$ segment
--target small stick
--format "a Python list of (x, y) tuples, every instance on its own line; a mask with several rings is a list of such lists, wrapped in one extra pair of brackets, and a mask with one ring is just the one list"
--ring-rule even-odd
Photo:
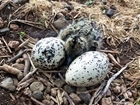
[(70, 104), (71, 105), (76, 105), (74, 103), (67, 93), (64, 91), (64, 94), (65, 96), (68, 100)]
[(39, 101), (32, 97), (30, 97), (31, 100), (37, 104), (35, 105), (45, 105), (45, 104)]
[(117, 61), (112, 54), (109, 53), (108, 56), (116, 65), (122, 68), (122, 67)]
[(26, 49), (24, 50), (13, 57), (6, 62), (11, 63), (17, 59), (21, 56), (27, 51), (30, 51), (30, 49)]
[(26, 53), (24, 54), (23, 55), (24, 60), (25, 64), (24, 71), (24, 75), (25, 77), (28, 73), (30, 69), (30, 63), (28, 55)]
[(10, 53), (12, 53), (12, 52), (4, 38), (3, 36), (2, 39)]
[(11, 74), (17, 75), (17, 76), (19, 80), (23, 78), (23, 73), (19, 70), (18, 69), (13, 67), (6, 64), (2, 65), (4, 66), (0, 66), (0, 69), (5, 71)]
[(29, 39), (27, 39), (27, 40), (20, 44), (15, 50), (16, 51), (20, 50), (22, 48), (29, 43)]
[(105, 87), (102, 93), (102, 96), (106, 93), (111, 83), (115, 78), (116, 80), (116, 77), (122, 73), (128, 66), (129, 64), (133, 62), (135, 58), (133, 60), (129, 62), (120, 70), (109, 79), (106, 86)]
[(29, 86), (29, 84), (33, 82), (35, 79), (33, 78), (31, 78), (25, 81), (20, 84), (19, 83), (16, 89), (18, 91), (19, 91), (24, 88), (28, 86)]
[(30, 71), (21, 81), (17, 84), (19, 85), (23, 82), (29, 79), (37, 70), (38, 69), (33, 69), (33, 71)]
[(121, 54), (119, 53), (121, 52), (117, 51), (105, 50), (99, 50), (102, 52), (115, 54)]
[(10, 0), (2, 0), (2, 2), (0, 6), (0, 11), (7, 5), (13, 2)]

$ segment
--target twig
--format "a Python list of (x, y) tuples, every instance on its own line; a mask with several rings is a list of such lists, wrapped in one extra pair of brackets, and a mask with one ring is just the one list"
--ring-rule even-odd
[(37, 104), (35, 105), (44, 105), (46, 104), (42, 103), (34, 98), (32, 97), (30, 97), (31, 100)]
[(4, 66), (0, 66), (0, 69), (12, 74), (17, 75), (18, 79), (22, 79), (23, 77), (23, 73), (19, 70), (18, 69), (13, 67), (6, 64), (2, 65)]
[(17, 85), (17, 86), (16, 90), (19, 91), (24, 88), (30, 85), (30, 83), (31, 83), (36, 79), (33, 78), (31, 78), (27, 80)]
[(12, 3), (12, 1), (10, 0), (3, 0), (0, 6), (0, 11), (7, 5), (10, 3)]
[(27, 39), (27, 40), (20, 44), (15, 50), (16, 51), (20, 50), (22, 48), (29, 43), (29, 39)]
[(12, 53), (12, 52), (4, 38), (3, 36), (2, 39), (10, 53)]
[(24, 50), (13, 57), (7, 61), (7, 63), (11, 63), (17, 59), (21, 56), (27, 51), (30, 51), (30, 49), (26, 49)]
[(37, 69), (34, 65), (28, 53), (27, 54), (29, 58), (29, 60), (33, 68), (33, 71), (31, 71), (17, 84), (20, 84), (30, 78), (37, 70)]
[(9, 26), (12, 22), (18, 22), (31, 26), (42, 30), (44, 28), (42, 28), (36, 25), (42, 25), (42, 24), (35, 22), (33, 22), (25, 20), (15, 19), (16, 20), (11, 20), (8, 24), (8, 28)]
[(112, 54), (109, 53), (108, 56), (116, 65), (122, 68), (122, 67), (117, 61)]
[(116, 77), (122, 73), (128, 66), (129, 64), (133, 62), (135, 58), (133, 60), (129, 62), (120, 70), (109, 79), (106, 86), (105, 87), (102, 93), (102, 96), (106, 93), (111, 83), (115, 78), (116, 80)]
[(118, 51), (105, 50), (99, 50), (106, 53), (119, 54), (121, 53)]
[[(96, 98), (100, 95), (102, 91), (105, 84), (105, 83), (106, 82), (102, 83), (99, 87), (94, 93), (92, 96), (92, 98), (90, 100), (89, 105), (93, 105), (93, 103), (95, 99)], [(96, 102), (97, 102), (97, 101), (96, 100)]]
[(24, 60), (25, 64), (24, 71), (24, 75), (25, 77), (28, 73), (30, 69), (30, 63), (28, 55), (26, 53), (24, 54), (23, 55)]
[(67, 93), (64, 91), (64, 94), (65, 96), (68, 100), (70, 104), (71, 105), (76, 105), (74, 103)]

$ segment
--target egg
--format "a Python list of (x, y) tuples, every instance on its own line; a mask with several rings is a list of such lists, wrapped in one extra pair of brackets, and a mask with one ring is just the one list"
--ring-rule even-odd
[(68, 69), (65, 75), (65, 79), (66, 83), (67, 83), (73, 86), (80, 87), (86, 87), (96, 85), (105, 79), (106, 76), (109, 70), (109, 59), (105, 53), (97, 51), (90, 51), (86, 52), (79, 56), (72, 62), (68, 68)]
[(48, 37), (43, 39), (42, 39), (37, 42), (34, 46), (32, 50), (32, 55), (31, 53), (32, 60), (35, 66), (35, 67), (40, 68), (46, 70), (50, 69), (54, 69), (58, 67), (64, 62), (65, 58), (65, 53), (64, 42), (60, 39), (53, 37)]

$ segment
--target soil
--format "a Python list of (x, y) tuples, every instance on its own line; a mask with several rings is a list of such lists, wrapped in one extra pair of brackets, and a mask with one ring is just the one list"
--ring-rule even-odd
[[(139, 59), (140, 53), (140, 41), (139, 39), (140, 31), (138, 26), (138, 32), (132, 34), (128, 29), (124, 32), (126, 36), (121, 36), (123, 34), (120, 30), (120, 38), (117, 31), (115, 30), (111, 33), (107, 31), (104, 27), (103, 29), (106, 33), (103, 40), (103, 45), (101, 50), (108, 54), (110, 54), (115, 58), (110, 57), (110, 61), (113, 65), (110, 71), (105, 80), (106, 81), (129, 62), (133, 59), (137, 58), (135, 62), (130, 66), (112, 82), (109, 89), (110, 93), (108, 92), (104, 97), (97, 99), (100, 96), (94, 97), (94, 104), (103, 105), (123, 105), (121, 104), (128, 105), (138, 105), (139, 94), (139, 82), (140, 58)], [(0, 9), (1, 13), (0, 14), (1, 19), (0, 20), (0, 66), (6, 64), (10, 65), (10, 66), (16, 62), (20, 62), (20, 63), (24, 64), (24, 60), (22, 56), (18, 58), (13, 62), (7, 63), (7, 61), (18, 54), (20, 50), (15, 51), (17, 47), (12, 48), (10, 47), (10, 51), (6, 45), (11, 41), (18, 41), (20, 45), (28, 39), (30, 40), (29, 43), (22, 47), (21, 49), (31, 49), (34, 44), (40, 39), (51, 36), (56, 37), (60, 30), (54, 27), (49, 20), (53, 17), (51, 13), (45, 14), (43, 15), (49, 15), (45, 22), (45, 20), (42, 16), (41, 11), (44, 9), (30, 11), (32, 10), (26, 7), (26, 3), (19, 4), (15, 4), (6, 0), (2, 0), (1, 2)], [(29, 86), (26, 86), (21, 89), (13, 92), (8, 90), (1, 87), (0, 90), (0, 105), (50, 105), (48, 104), (43, 104), (43, 101), (36, 102), (28, 95), (24, 94), (26, 89)], [(58, 85), (61, 85), (61, 83), (55, 83), (54, 81), (62, 78), (58, 75), (60, 72), (63, 77), (64, 75), (65, 64), (61, 66), (59, 72), (53, 71), (48, 72), (44, 75), (42, 71), (34, 73), (30, 78), (34, 78), (36, 82), (37, 81), (41, 81), (42, 78), (46, 80), (43, 84), (48, 83), (51, 88), (58, 88)], [(20, 80), (14, 75), (5, 71), (1, 70), (0, 73), (0, 82), (4, 80), (7, 77), (16, 78), (19, 82)], [(92, 97), (98, 89), (100, 89), (101, 83), (95, 87), (87, 88), (86, 92), (90, 93), (91, 97)], [(102, 6), (108, 8), (112, 4), (118, 7), (119, 0), (117, 0), (117, 3), (113, 1), (109, 0), (106, 5)], [(130, 3), (129, 5), (130, 0), (121, 0), (128, 5), (120, 7), (128, 10)], [(89, 8), (93, 6), (94, 7), (103, 5), (101, 1), (96, 3), (96, 0), (94, 4), (89, 5)], [(115, 17), (110, 18), (103, 14), (102, 13), (101, 18), (108, 17), (105, 19), (114, 22)], [(88, 0), (81, 1), (77, 1), (79, 7), (81, 8)], [(85, 104), (82, 100), (79, 104), (75, 103), (75, 105), (93, 105), (89, 103)], [(1, 33), (1, 29), (4, 29), (8, 27), (10, 31), (2, 32)], [(59, 0), (60, 4), (58, 3), (59, 6), (64, 3), (64, 1)], [(79, 13), (74, 12), (70, 14), (75, 16)], [(52, 105), (65, 105), (63, 104), (59, 104), (55, 102), (55, 104), (49, 104)], [(81, 13), (78, 18), (86, 15)], [(121, 65), (121, 67), (116, 63), (115, 63), (114, 59)], [(127, 95), (128, 91), (132, 94), (131, 96)], [(71, 23), (72, 19), (68, 19), (68, 22)], [(63, 90), (64, 85), (63, 82), (61, 87)], [(118, 13), (122, 12), (118, 10), (116, 14)], [(137, 22), (137, 25), (140, 26), (139, 22)], [(38, 15), (34, 12), (39, 12)], [(41, 24), (36, 24), (40, 21)], [(89, 101), (93, 100), (91, 98), (90, 97)], [(50, 24), (44, 24), (46, 23), (50, 22)], [(95, 20), (99, 21), (99, 18)], [(111, 36), (113, 32), (114, 36)], [(125, 26), (121, 28), (126, 28)], [(6, 2), (6, 5), (3, 4)], [(132, 11), (131, 5), (130, 8)], [(116, 87), (119, 86), (119, 89)], [(43, 7), (46, 9), (47, 7)], [(61, 10), (60, 8), (57, 10)], [(115, 45), (111, 43), (115, 43)], [(4, 39), (6, 42), (5, 44)], [(30, 2), (25, 2), (28, 3)], [(100, 8), (102, 7), (97, 7)], [(114, 26), (112, 29), (113, 30)], [(131, 28), (133, 27), (128, 27)], [(69, 105), (71, 104), (66, 104)]]

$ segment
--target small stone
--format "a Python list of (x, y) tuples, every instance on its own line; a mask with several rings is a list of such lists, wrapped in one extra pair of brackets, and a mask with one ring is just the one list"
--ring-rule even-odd
[(43, 92), (39, 91), (34, 91), (32, 95), (35, 99), (40, 100), (44, 99), (43, 98)]
[(17, 78), (13, 78), (13, 82), (15, 86), (17, 86), (19, 81), (18, 80)]
[(16, 63), (24, 63), (24, 59), (22, 58), (20, 58), (16, 60)]
[(49, 105), (55, 105), (54, 101), (51, 100)]
[(44, 103), (46, 105), (50, 105), (51, 101), (50, 103), (50, 100), (43, 100), (42, 103)]
[(106, 96), (111, 96), (111, 92), (109, 88), (106, 94)]
[(79, 96), (82, 101), (84, 101), (84, 103), (88, 104), (90, 102), (91, 96), (89, 93), (80, 93)]
[(110, 97), (106, 98), (102, 98), (102, 103), (101, 101), (102, 104), (100, 105), (113, 105), (113, 103)]
[(78, 86), (77, 91), (77, 93), (82, 92), (84, 92), (88, 90), (84, 87), (80, 87), (80, 89)]
[(0, 86), (10, 91), (15, 91), (16, 89), (16, 88), (13, 82), (12, 78), (8, 77), (9, 78), (5, 78), (0, 84)]
[(8, 46), (11, 48), (17, 48), (19, 44), (19, 41), (9, 41)]
[(14, 30), (15, 31), (19, 29), (19, 26), (16, 24), (10, 24), (10, 29)]
[(51, 96), (54, 96), (54, 98), (57, 94), (57, 89), (56, 88), (52, 88), (51, 91)]
[(73, 93), (77, 92), (76, 91), (76, 88), (68, 85), (66, 84), (64, 87), (64, 89), (68, 94)]
[(136, 99), (138, 95), (138, 92), (135, 90), (131, 90), (133, 98)]
[(69, 95), (75, 104), (81, 103), (80, 102), (81, 100), (77, 94), (73, 93), (72, 93)]
[(45, 97), (45, 99), (50, 100), (51, 100), (50, 94), (47, 94)]
[(132, 93), (129, 89), (127, 92), (129, 98), (132, 97)]
[(66, 17), (61, 17), (55, 21), (54, 22), (53, 24), (56, 29), (60, 30), (66, 28), (67, 25), (68, 27), (68, 21), (64, 18)]
[(117, 87), (113, 88), (114, 93), (120, 93), (121, 91), (121, 87), (119, 86), (115, 86)]
[(107, 4), (107, 0), (102, 0), (102, 2), (105, 6)]
[(69, 105), (69, 104), (66, 97), (63, 97), (63, 105)]
[(23, 64), (16, 63), (12, 65), (14, 67), (20, 70), (24, 70), (25, 65)]
[(30, 88), (32, 92), (37, 91), (43, 91), (44, 89), (44, 85), (40, 82), (33, 82), (30, 86)]
[(51, 92), (51, 86), (47, 86), (44, 92), (44, 94), (50, 94)]

